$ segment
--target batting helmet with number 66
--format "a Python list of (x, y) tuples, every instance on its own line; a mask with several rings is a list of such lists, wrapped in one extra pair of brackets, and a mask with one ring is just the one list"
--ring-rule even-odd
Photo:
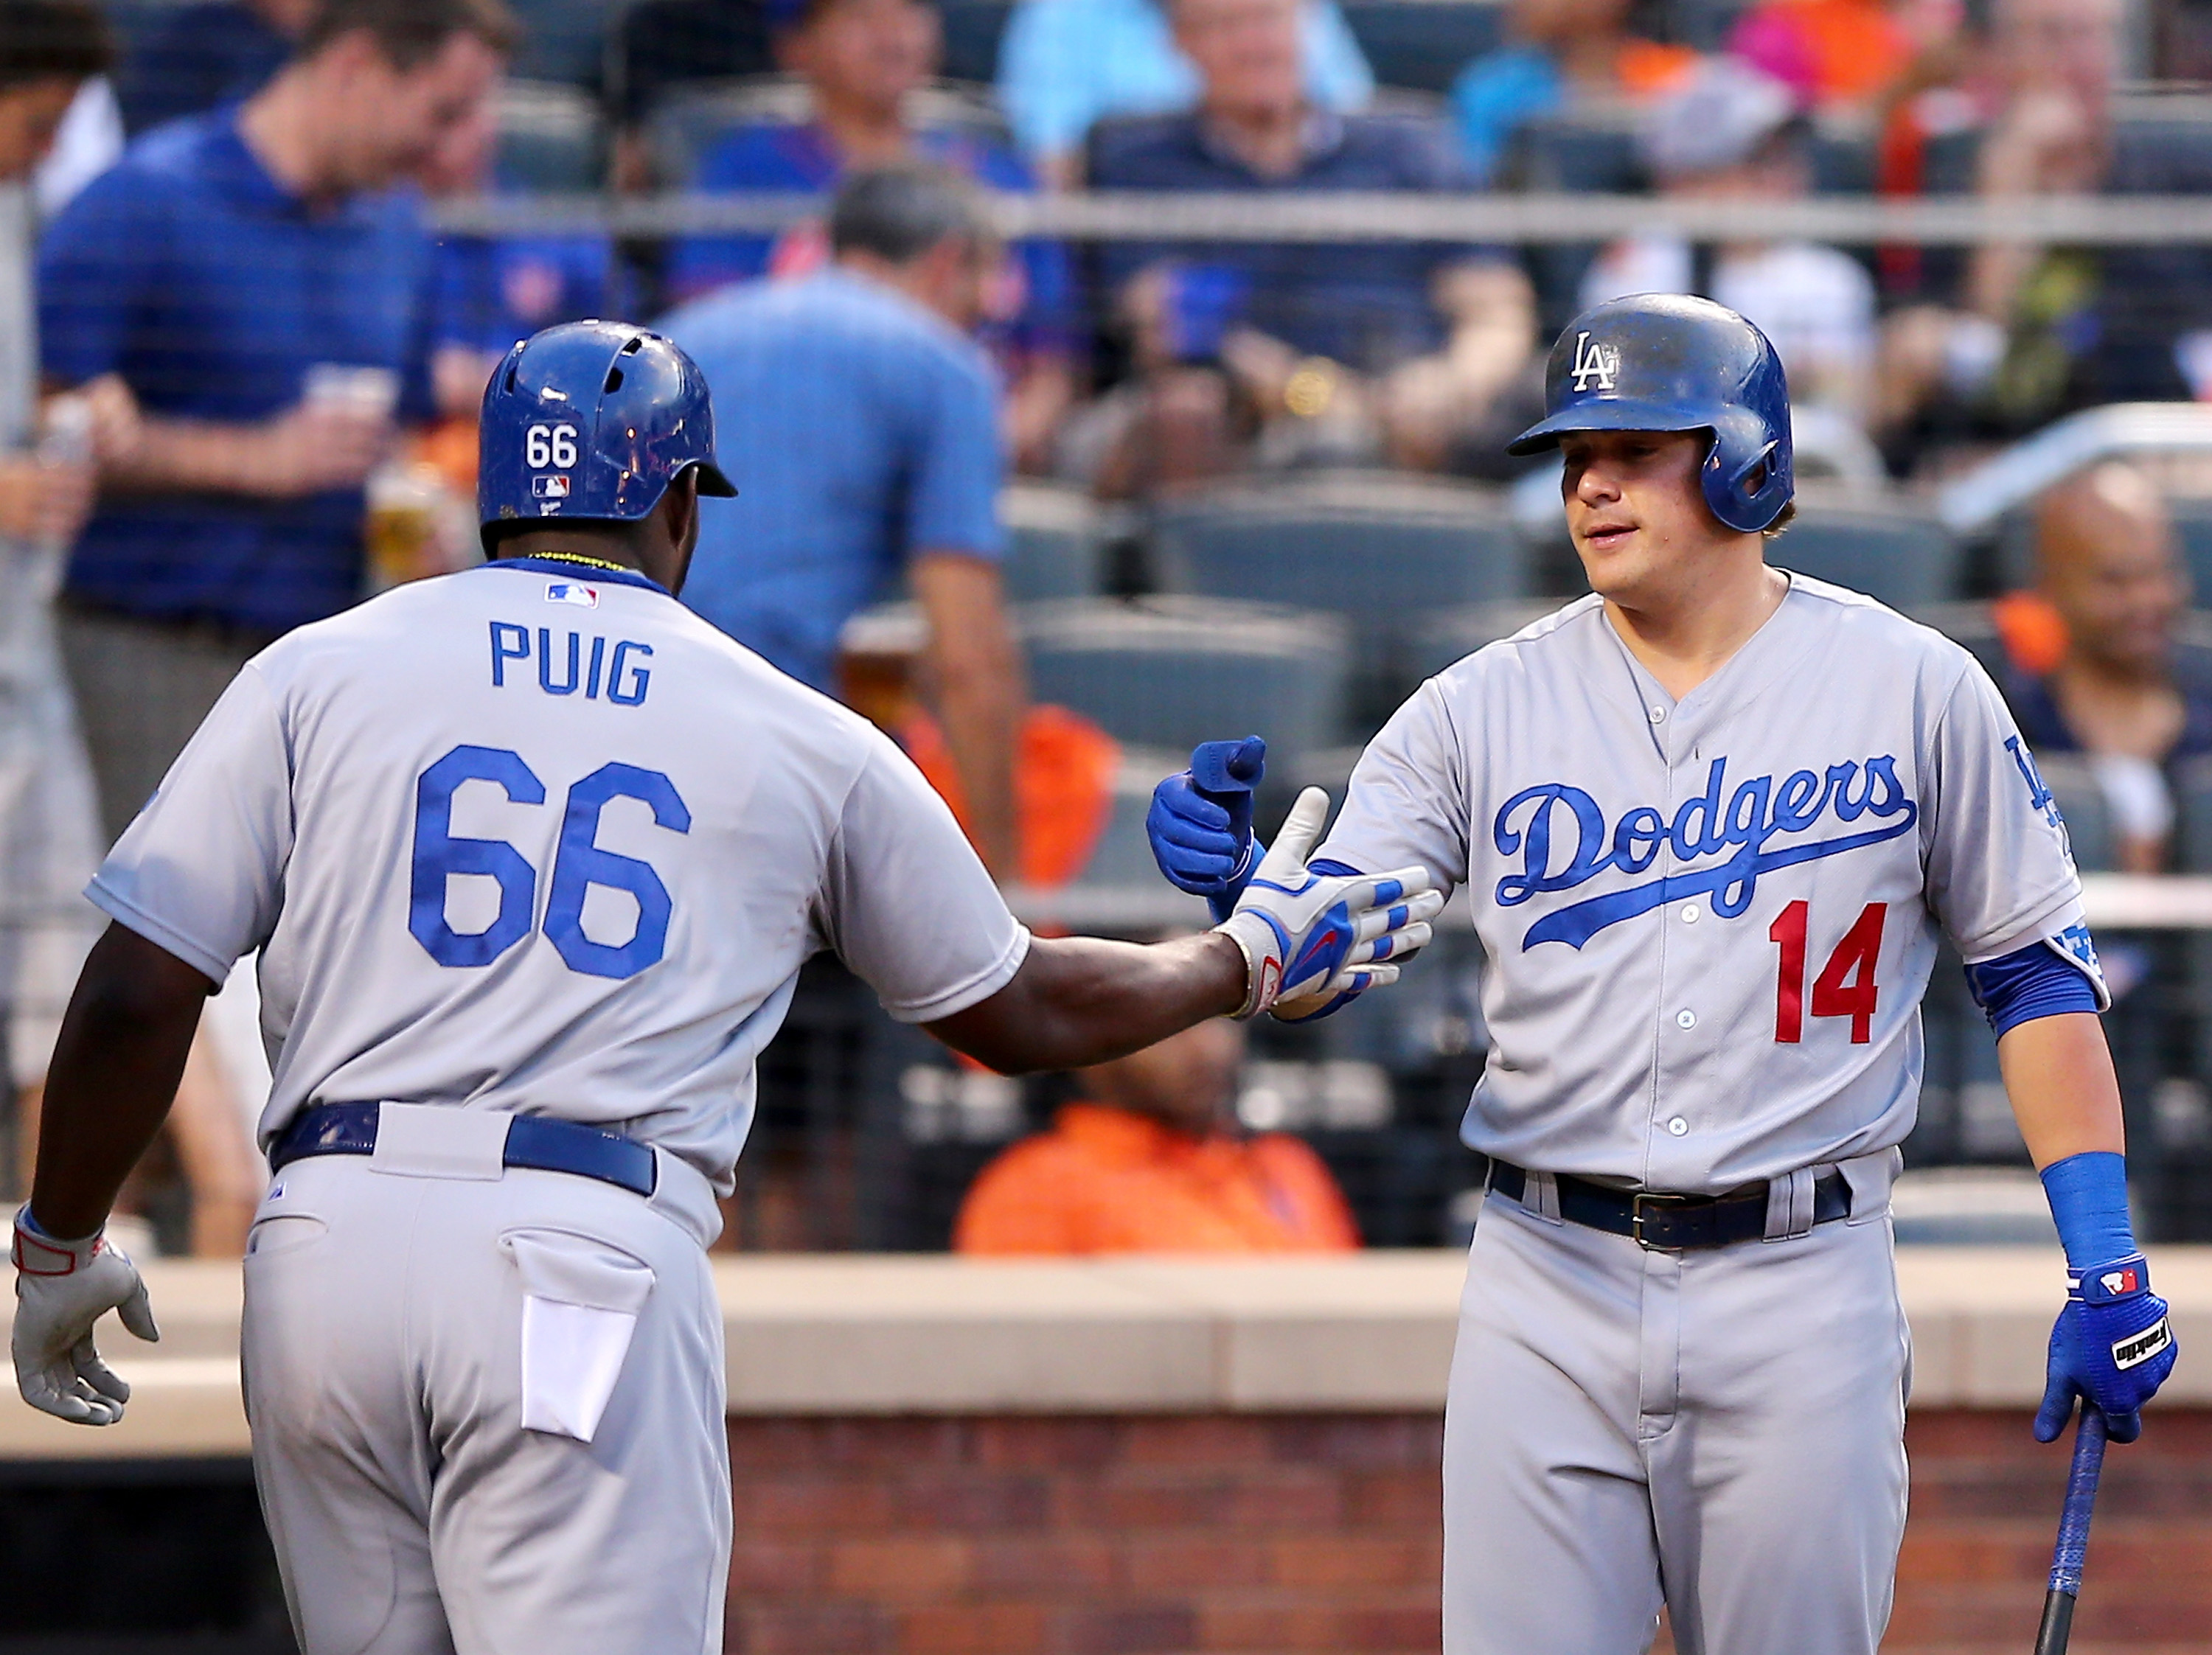
[(513, 347), (493, 374), (483, 397), (479, 431), (478, 515), (488, 550), (500, 525), (532, 519), (639, 521), (651, 513), (674, 480), (696, 467), (700, 494), (727, 497), (738, 493), (715, 464), (713, 414), (704, 376), (693, 361), (672, 342), (633, 324), (593, 320), (551, 327)]

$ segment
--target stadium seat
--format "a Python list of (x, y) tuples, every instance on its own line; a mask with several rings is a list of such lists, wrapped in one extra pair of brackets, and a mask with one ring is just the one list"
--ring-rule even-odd
[(1801, 489), (1798, 517), (1768, 548), (1769, 562), (1868, 594), (1899, 609), (1914, 609), (1956, 598), (1963, 571), (1962, 548), (1934, 517), (1881, 496)]
[[(811, 98), (806, 86), (795, 76), (774, 76), (681, 82), (664, 94), (647, 113), (646, 124), (649, 149), (660, 177), (679, 183), (691, 179), (705, 151), (722, 132), (740, 125), (800, 124), (811, 118)], [(924, 129), (969, 130), (998, 142), (1011, 142), (1004, 120), (983, 88), (940, 82), (917, 91), (910, 106), (915, 125)]]
[(1004, 570), (1007, 598), (1018, 603), (1092, 596), (1101, 589), (1102, 512), (1086, 493), (1074, 489), (1026, 482), (1012, 485), (1000, 494), (1000, 513), (1008, 537)]
[(1299, 755), (1340, 741), (1346, 720), (1347, 633), (1337, 617), (1273, 606), (1188, 597), (1138, 600), (1078, 599), (1027, 605), (1017, 619), (1027, 651), (1031, 694), (1036, 701), (1059, 703), (1094, 720), (1121, 743), (1185, 753), (1200, 741), (1257, 731), (1270, 740), (1270, 766), (1295, 769)]
[(1344, 0), (1341, 9), (1376, 78), (1385, 87), (1443, 93), (1468, 63), (1494, 49), (1502, 39), (1504, 6), (1497, 0)]
[(2201, 607), (2212, 603), (2212, 499), (2170, 497), (2167, 502), (2192, 588), (2192, 602)]
[(599, 190), (604, 179), (606, 140), (605, 123), (597, 101), (578, 87), (555, 81), (514, 79), (506, 82), (499, 94), (496, 173), (501, 188), (528, 193), (580, 193)]
[(1417, 679), (1424, 680), (1443, 671), (1486, 645), (1510, 636), (1560, 606), (1565, 600), (1552, 598), (1516, 598), (1466, 606), (1429, 615), (1413, 632), (1407, 658), (1407, 667)]
[(2071, 753), (2038, 753), (2035, 763), (2064, 819), (2076, 866), (2085, 873), (2112, 872), (2117, 868), (2116, 836), (2109, 804), (2090, 767), (2085, 758)]
[(949, 0), (939, 10), (943, 33), (942, 73), (950, 79), (988, 84), (995, 79), (1001, 39), (1013, 8), (1012, 0)]
[(611, 9), (605, 0), (513, 0), (513, 8), (523, 26), (523, 40), (509, 70), (518, 77), (582, 87), (597, 85), (603, 76)]
[(1228, 485), (1164, 505), (1155, 519), (1153, 547), (1157, 575), (1165, 590), (1212, 597), (1271, 601), (1342, 614), (1354, 627), (1356, 710), (1372, 725), (1388, 714), (1406, 684), (1402, 659), (1417, 620), (1435, 609), (1520, 596), (1530, 588), (1528, 550), (1495, 493), (1474, 486), (1385, 473), (1316, 473), (1306, 476)]

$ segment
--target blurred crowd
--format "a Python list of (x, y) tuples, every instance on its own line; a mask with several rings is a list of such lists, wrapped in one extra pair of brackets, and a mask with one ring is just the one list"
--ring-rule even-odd
[[(1501, 441), (1539, 403), (1547, 333), (1581, 306), (1631, 291), (1700, 291), (1741, 311), (1776, 340), (1796, 392), (1801, 472), (1878, 489), (1932, 480), (2070, 411), (2114, 401), (2212, 398), (2212, 247), (1836, 247), (1787, 237), (1711, 245), (1650, 233), (1580, 249), (1394, 242), (1001, 241), (992, 192), (1460, 192), (1580, 189), (1782, 204), (1819, 194), (2185, 194), (2212, 185), (2212, 142), (2117, 142), (2122, 82), (2205, 73), (2212, 30), (2190, 0), (1439, 0), (1418, 88), (1389, 83), (1370, 63), (1358, 0), (0, 0), (0, 553), (12, 578), (0, 635), (0, 985), (26, 1167), (40, 1071), (93, 915), (74, 895), (241, 664), (270, 640), (385, 585), (474, 561), (475, 405), (507, 348), (544, 325), (596, 314), (653, 322), (699, 360), (715, 393), (736, 502), (711, 502), (685, 602), (779, 666), (896, 729), (1002, 879), (1049, 883), (1079, 861), (1113, 744), (1073, 714), (1031, 706), (1004, 584), (1001, 488), (1024, 476), (1142, 509), (1230, 480), (1346, 467), (1511, 482)], [(2006, 687), (2039, 749), (2084, 755), (2110, 807), (2121, 866), (2172, 866), (2176, 766), (2212, 752), (2212, 682), (2179, 641), (2189, 585), (2158, 488), (2111, 465), (2054, 489), (2034, 520), (2032, 587), (2001, 609)], [(1219, 1085), (1194, 1104), (1141, 1065), (1088, 1078), (1093, 1095), (978, 1189), (961, 1234), (986, 1249), (1106, 1231), (1036, 1191), (1139, 1176), (1210, 1191), (1166, 1228), (1192, 1245), (1348, 1245), (1353, 1234), (1322, 1171), (1224, 1131)], [(211, 1014), (167, 1147), (199, 1246), (234, 1247), (259, 1191), (240, 1099), (257, 1085), (250, 995), (228, 990)], [(574, 189), (795, 198), (781, 230), (626, 239), (575, 227), (435, 234), (436, 203)], [(915, 628), (888, 683), (862, 671), (853, 621), (890, 595), (911, 600)], [(944, 79), (949, 42), (987, 21), (989, 82)], [(1480, 12), (1485, 43), (1455, 59), (1449, 18)], [(1162, 1069), (1205, 1076), (1220, 1055), (1191, 1051)]]

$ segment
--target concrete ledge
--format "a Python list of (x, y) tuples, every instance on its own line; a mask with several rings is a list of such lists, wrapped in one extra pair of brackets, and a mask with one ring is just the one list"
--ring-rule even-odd
[[(985, 1262), (934, 1256), (718, 1257), (732, 1414), (824, 1416), (1382, 1412), (1441, 1408), (1464, 1264), (1457, 1252), (1376, 1252), (1322, 1259)], [(102, 1347), (136, 1390), (126, 1420), (104, 1431), (70, 1426), (33, 1412), (11, 1394), (0, 1400), (0, 1460), (238, 1455), (248, 1446), (234, 1361), (241, 1286), (235, 1265), (169, 1262), (146, 1270), (163, 1341), (147, 1348), (106, 1323)], [(2055, 1250), (1916, 1248), (1900, 1252), (1899, 1273), (1916, 1341), (1916, 1408), (2020, 1407), (2040, 1397), (2045, 1340), (2063, 1285)], [(2212, 1247), (2162, 1249), (2153, 1256), (2159, 1286), (2172, 1302), (2184, 1359), (2162, 1401), (2212, 1403)]]

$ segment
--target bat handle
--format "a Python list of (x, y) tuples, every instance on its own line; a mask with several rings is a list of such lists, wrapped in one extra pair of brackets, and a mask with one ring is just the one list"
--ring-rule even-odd
[(2074, 1607), (2081, 1585), (2089, 1529), (2106, 1441), (2106, 1421), (2100, 1411), (2085, 1399), (2082, 1404), (2046, 1595), (2043, 1620), (2035, 1647), (2035, 1655), (2066, 1655)]

